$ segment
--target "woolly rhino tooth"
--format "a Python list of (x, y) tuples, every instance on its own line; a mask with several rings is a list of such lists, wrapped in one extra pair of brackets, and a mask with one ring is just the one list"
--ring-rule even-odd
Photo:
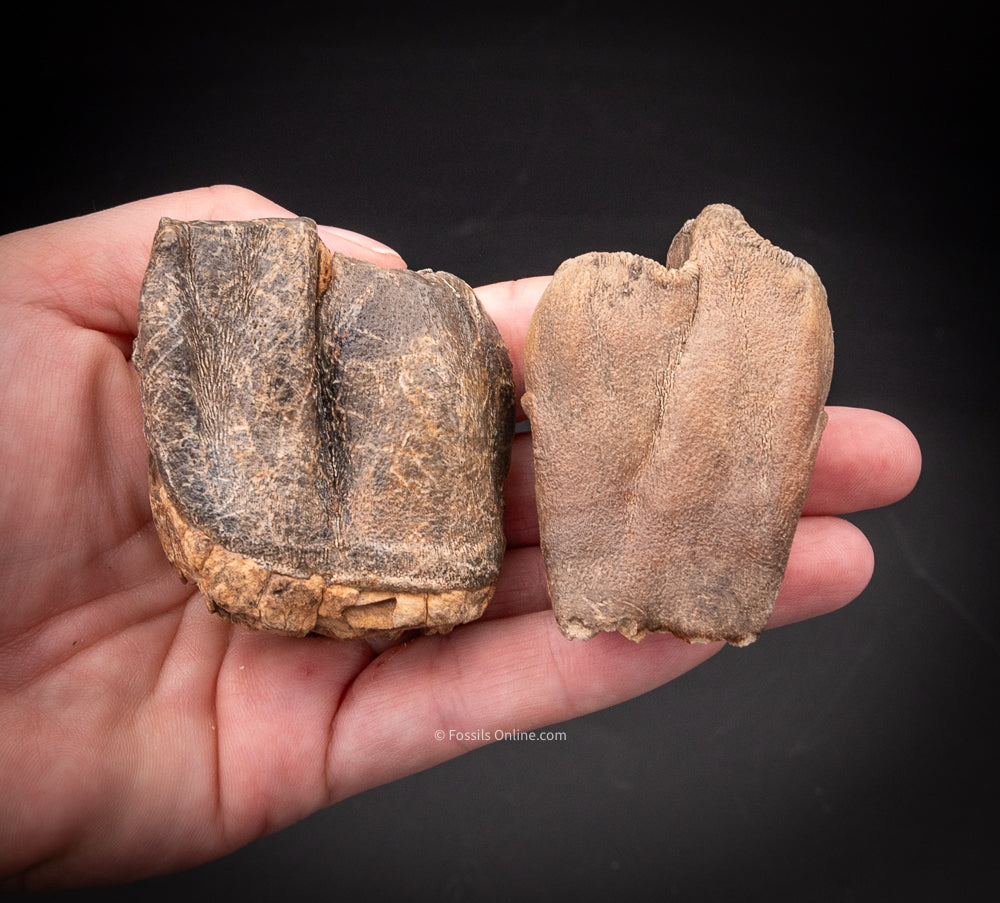
[(251, 627), (297, 636), (315, 632), (340, 637), (391, 636), (412, 628), (441, 633), (480, 616), (489, 600), (504, 551), (502, 486), (510, 461), (514, 411), (512, 367), (505, 345), (469, 286), (452, 275), (427, 271), (389, 270), (329, 252), (318, 238), (314, 221), (302, 218), (227, 222), (160, 222), (142, 290), (135, 353), (149, 450), (151, 508), (167, 556), (183, 578), (197, 583), (212, 611)]
[(587, 638), (600, 631), (617, 631), (637, 641), (648, 632), (670, 632), (691, 642), (725, 641), (742, 646), (756, 639), (769, 618), (782, 579), (826, 418), (824, 407), (832, 376), (833, 342), (825, 291), (812, 266), (762, 239), (732, 206), (713, 205), (685, 224), (672, 243), (665, 265), (629, 253), (591, 253), (562, 263), (541, 299), (530, 324), (525, 347), (526, 394), (521, 402), (531, 421), (542, 549), (555, 617), (567, 638)]

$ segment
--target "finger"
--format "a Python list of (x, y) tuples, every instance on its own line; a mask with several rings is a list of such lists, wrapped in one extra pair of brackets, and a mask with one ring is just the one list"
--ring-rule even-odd
[[(807, 516), (841, 514), (888, 505), (902, 499), (912, 490), (920, 475), (921, 459), (919, 444), (909, 429), (895, 418), (875, 411), (845, 407), (829, 407), (829, 421), (823, 435), (803, 512)], [(534, 475), (530, 434), (518, 434), (513, 443), (511, 469), (505, 485), (505, 530), (509, 547), (533, 545), (538, 543), (538, 526), (535, 508)]]
[(515, 434), (512, 444), (510, 470), (504, 484), (504, 530), (508, 549), (526, 546), (537, 546), (539, 542), (539, 530), (535, 497), (533, 452), (530, 434)]
[(835, 611), (857, 598), (869, 583), (873, 572), (874, 558), (872, 548), (864, 534), (851, 523), (836, 517), (802, 517), (799, 522), (793, 541), (784, 577), (768, 627), (782, 626)]
[[(822, 438), (803, 511), (806, 516), (842, 514), (884, 506), (903, 499), (915, 486), (921, 472), (921, 454), (919, 444), (909, 429), (894, 417), (871, 410), (845, 407), (828, 407), (829, 420)], [(505, 527), (509, 546), (531, 545), (538, 542), (537, 517), (534, 513), (534, 474), (529, 434), (519, 434), (513, 443), (511, 471), (504, 489), (508, 507), (505, 513)]]
[[(541, 295), (551, 279), (548, 275), (497, 283), (478, 288), (475, 291), (487, 312), (496, 324), (507, 346), (512, 359), (516, 396), (519, 400), (524, 391), (523, 347), (530, 319)], [(525, 419), (518, 400), (517, 419)]]
[(527, 731), (589, 713), (637, 696), (673, 679), (714, 654), (720, 645), (689, 645), (667, 634), (649, 635), (638, 645), (616, 634), (601, 634), (586, 642), (565, 640), (548, 611), (517, 618), (479, 622), (445, 637), (429, 637), (389, 649), (360, 674), (342, 700), (330, 746), (327, 766), (333, 800), (439, 763), (495, 739), (499, 732)]
[(905, 497), (916, 484), (921, 468), (921, 455), (917, 440), (906, 426), (891, 416), (870, 410), (845, 407), (828, 407), (827, 411), (829, 418), (819, 449), (804, 509), (805, 515), (840, 514), (888, 505)]
[[(4, 238), (2, 251), (5, 274), (5, 289), (9, 300), (41, 301), (58, 307), (81, 326), (120, 336), (132, 336), (136, 330), (137, 302), (155, 231), (162, 216), (182, 220), (241, 220), (270, 217), (290, 217), (295, 214), (253, 192), (233, 186), (215, 186), (145, 199), (75, 219), (31, 229)], [(379, 243), (349, 231), (323, 227), (317, 231), (331, 249), (393, 268), (405, 265), (399, 255)], [(45, 286), (46, 298), (37, 298), (38, 286)]]
[[(916, 484), (922, 467), (919, 443), (906, 426), (892, 416), (865, 409), (831, 406), (827, 410), (829, 421), (824, 432), (804, 509), (804, 514), (840, 514), (892, 504), (906, 496)], [(485, 308), (496, 323), (508, 346), (513, 364), (517, 397), (524, 392), (523, 346), (531, 316), (551, 277), (533, 277), (485, 286), (476, 290)]]
[(387, 246), (368, 237), (352, 231), (328, 226), (318, 225), (317, 230), (319, 237), (330, 250), (357, 259), (365, 260), (381, 267), (393, 269), (405, 268), (405, 263), (398, 253)]
[[(514, 553), (520, 572), (500, 587), (499, 607), (511, 611), (516, 593), (523, 593), (538, 610), (520, 617), (485, 618), (446, 637), (423, 638), (388, 651), (360, 674), (343, 700), (328, 761), (334, 797), (340, 797), (445, 760), (493, 740), (502, 732), (527, 731), (566, 720), (618, 703), (658, 687), (712, 656), (723, 644), (690, 645), (668, 634), (650, 634), (637, 645), (616, 634), (600, 634), (585, 642), (565, 640), (540, 592), (540, 557), (536, 550), (522, 549)], [(804, 518), (800, 523), (789, 566), (769, 627), (774, 627), (833, 611), (858, 596), (871, 576), (871, 550), (862, 533), (848, 523), (835, 518)], [(351, 761), (364, 763), (357, 786), (336, 780), (351, 749), (361, 751)]]
[(482, 617), (485, 620), (515, 617), (534, 612), (551, 610), (551, 603), (548, 595), (546, 573), (540, 548), (536, 545), (509, 550), (505, 555), (494, 593)]

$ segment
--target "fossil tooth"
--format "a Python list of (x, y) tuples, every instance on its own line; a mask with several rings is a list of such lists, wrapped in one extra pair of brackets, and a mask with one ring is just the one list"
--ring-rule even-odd
[(142, 290), (135, 352), (150, 456), (150, 499), (165, 551), (183, 577), (198, 584), (213, 611), (249, 626), (297, 636), (315, 632), (340, 637), (391, 636), (412, 628), (441, 633), (483, 614), (503, 556), (502, 484), (509, 465), (514, 399), (511, 364), (505, 345), (468, 285), (450, 274), (383, 269), (326, 250), (311, 219), (160, 223)]
[(561, 264), (532, 317), (525, 348), (526, 393), (522, 403), (531, 420), (542, 547), (554, 613), (565, 636), (585, 639), (600, 631), (617, 631), (636, 640), (651, 631), (670, 632), (691, 642), (725, 641), (738, 646), (754, 641), (766, 624), (779, 589), (826, 418), (824, 407), (832, 376), (833, 340), (825, 290), (812, 266), (762, 239), (732, 206), (711, 205), (682, 228), (669, 248), (666, 265), (628, 253), (589, 253)]

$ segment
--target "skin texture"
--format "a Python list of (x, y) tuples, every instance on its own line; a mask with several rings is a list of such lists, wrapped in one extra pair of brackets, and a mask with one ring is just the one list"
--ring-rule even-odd
[[(538, 543), (529, 436), (517, 436), (506, 486), (505, 526), (508, 546), (496, 593), (483, 619), (444, 636), (422, 637), (386, 648), (360, 640), (279, 637), (247, 630), (210, 615), (198, 590), (179, 581), (164, 554), (151, 519), (137, 375), (130, 362), (140, 284), (158, 219), (245, 219), (292, 214), (241, 188), (214, 187), (154, 199), (0, 238), (0, 474), (0, 574), (0, 872), (7, 887), (42, 887), (120, 881), (182, 868), (214, 858), (345, 797), (447, 760), (482, 743), (435, 739), (434, 730), (474, 731), (484, 725), (525, 730), (592, 712), (657, 687), (711, 657), (720, 644), (691, 646), (668, 635), (651, 635), (638, 645), (614, 633), (573, 644), (560, 635), (547, 599)], [(864, 535), (837, 514), (893, 503), (907, 494), (918, 477), (921, 455), (912, 434), (895, 419), (873, 411), (832, 407), (771, 627), (831, 612), (858, 596), (869, 580), (874, 558)], [(528, 320), (547, 279), (534, 278), (482, 288), (477, 292), (510, 347), (518, 395), (523, 391), (521, 349)], [(404, 263), (385, 247), (352, 233), (322, 229), (329, 248), (393, 267)]]

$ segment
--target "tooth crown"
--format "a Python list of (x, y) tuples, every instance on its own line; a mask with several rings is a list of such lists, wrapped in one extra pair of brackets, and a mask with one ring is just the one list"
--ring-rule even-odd
[(440, 631), (480, 615), (492, 591), (504, 550), (502, 485), (509, 463), (514, 401), (511, 362), (500, 335), (469, 287), (450, 274), (389, 270), (328, 252), (309, 219), (240, 222), (160, 222), (144, 284), (135, 353), (150, 451), (150, 493), (155, 519), (169, 557), (185, 578), (198, 583), (211, 608), (246, 624), (285, 633), (357, 636), (417, 627)]

